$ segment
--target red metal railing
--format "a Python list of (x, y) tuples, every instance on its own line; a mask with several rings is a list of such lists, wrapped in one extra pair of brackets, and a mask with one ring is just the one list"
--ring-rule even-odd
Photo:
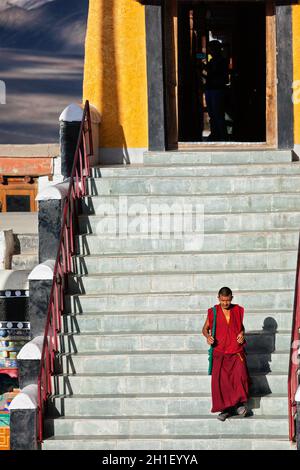
[(295, 424), (295, 420), (297, 409), (295, 399), (295, 395), (299, 384), (298, 377), (299, 364), (298, 361), (299, 336), (300, 320), (300, 240), (299, 240), (297, 265), (295, 289), (294, 304), (294, 311), (293, 315), (291, 339), (290, 354), (289, 366), (288, 385), (288, 402), (289, 424), (289, 437), (291, 441), (295, 439), (296, 428)]
[(62, 216), (62, 223), (59, 246), (54, 270), (52, 287), (50, 297), (46, 323), (41, 362), (41, 366), (38, 381), (38, 438), (39, 442), (43, 442), (43, 424), (45, 408), (48, 399), (52, 394), (52, 377), (55, 371), (55, 358), (59, 349), (58, 344), (58, 336), (61, 331), (62, 321), (62, 314), (64, 311), (64, 296), (67, 286), (67, 276), (72, 270), (72, 257), (75, 253), (75, 240), (77, 221), (77, 212), (78, 200), (87, 195), (87, 179), (90, 174), (90, 163), (89, 159), (93, 152), (93, 148), (91, 122), (89, 102), (87, 101), (85, 105), (75, 154), (68, 192), (64, 204)]

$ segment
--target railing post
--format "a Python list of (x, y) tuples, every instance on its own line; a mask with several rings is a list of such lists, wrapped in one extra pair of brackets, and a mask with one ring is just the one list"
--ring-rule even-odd
[[(81, 123), (83, 116), (83, 107), (73, 103), (64, 109), (59, 118), (60, 124), (60, 142), (61, 164), (61, 172), (64, 177), (68, 177), (71, 175), (73, 160), (76, 148)], [(90, 156), (90, 166), (97, 166), (100, 162), (99, 152), (100, 140), (100, 124), (102, 119), (101, 115), (94, 106), (90, 105), (87, 114), (90, 120), (91, 130), (90, 138), (88, 143)]]
[(19, 388), (22, 389), (29, 385), (33, 384), (37, 385), (38, 381), (38, 377), (40, 369), (40, 365), (42, 349), (44, 337), (42, 336), (38, 336), (25, 345), (20, 351), (17, 357), (18, 361), (19, 369)]
[(37, 398), (38, 388), (36, 384), (31, 384), (24, 388), (12, 401), (9, 407), (10, 411), (10, 444), (11, 450), (38, 450), (37, 433)]
[(49, 259), (55, 258), (59, 245), (62, 220), (62, 212), (64, 200), (67, 195), (69, 184), (69, 182), (59, 183), (59, 184), (50, 186), (41, 191), (37, 196), (36, 199), (39, 203), (38, 223), (39, 239), (39, 264)]
[(83, 109), (77, 104), (72, 104), (68, 105), (61, 114), (59, 119), (60, 123), (60, 143), (61, 165), (61, 171), (64, 178), (69, 178), (71, 175), (73, 165), (73, 161), (76, 149), (82, 120), (83, 116)]
[(32, 338), (42, 335), (44, 335), (45, 327), (51, 290), (53, 282), (53, 277), (55, 261), (53, 260), (48, 260), (40, 264), (33, 269), (28, 278), (29, 282), (29, 301), (30, 317)]

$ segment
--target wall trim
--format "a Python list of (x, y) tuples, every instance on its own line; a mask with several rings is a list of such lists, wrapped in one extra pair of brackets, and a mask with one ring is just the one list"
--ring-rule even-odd
[(291, 5), (276, 5), (276, 29), (277, 51), (277, 105), (278, 127), (278, 149), (293, 149), (294, 145), (294, 107), (292, 99), (293, 89), (293, 43), (292, 20), (292, 9)]
[(165, 127), (165, 100), (164, 77), (164, 63), (163, 40), (163, 10), (161, 4), (145, 5), (146, 37), (147, 71), (148, 105), (148, 142), (149, 150), (166, 150)]

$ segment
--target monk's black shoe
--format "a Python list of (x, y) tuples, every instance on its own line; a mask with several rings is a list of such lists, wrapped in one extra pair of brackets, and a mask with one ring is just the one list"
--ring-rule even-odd
[(247, 414), (248, 410), (246, 406), (244, 405), (240, 405), (242, 406), (237, 407), (236, 412), (237, 410), (237, 414), (241, 417), (245, 417)]
[(224, 411), (220, 413), (217, 417), (217, 419), (221, 421), (225, 421), (227, 418), (231, 416), (231, 413), (229, 411), (225, 410)]

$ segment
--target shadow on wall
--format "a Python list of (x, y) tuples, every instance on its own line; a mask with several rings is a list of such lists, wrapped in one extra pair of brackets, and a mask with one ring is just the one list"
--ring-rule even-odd
[[(115, 23), (114, 19), (117, 0), (111, 0), (108, 2), (102, 1), (102, 39), (101, 44), (103, 45), (100, 52), (102, 55), (101, 63), (105, 65), (102, 76), (102, 84), (101, 82), (103, 101), (103, 119), (100, 132), (100, 143), (101, 141), (101, 135), (105, 135), (106, 141), (111, 142), (110, 146), (114, 149), (101, 157), (101, 162), (107, 164), (129, 164), (130, 162), (124, 131), (120, 121), (120, 109), (118, 89), (120, 78), (118, 71), (116, 56), (116, 43), (117, 31), (115, 31)], [(109, 115), (109, 119), (105, 118)]]
[(6, 48), (11, 48), (46, 51), (57, 54), (63, 53), (63, 54), (84, 56), (84, 43), (85, 29), (88, 7), (88, 0), (56, 0), (31, 10), (24, 8), (11, 6), (1, 13), (0, 18), (0, 39), (1, 47)]
[(6, 85), (6, 104), (0, 107), (0, 144), (30, 144), (58, 142), (59, 134), (59, 127), (58, 118), (62, 110), (72, 102), (80, 102), (82, 98), (84, 43), (88, 6), (88, 0), (56, 0), (31, 10), (11, 6), (0, 14), (0, 47), (2, 60), (0, 65), (1, 79)]
[[(267, 395), (273, 393), (268, 382), (267, 375), (272, 372), (272, 355), (276, 350), (276, 343), (277, 323), (275, 319), (271, 317), (267, 317), (264, 321), (264, 323), (261, 331), (250, 331), (246, 333), (246, 343), (247, 363), (251, 377), (251, 382), (250, 397), (258, 397)], [(251, 406), (257, 409), (258, 406)]]

